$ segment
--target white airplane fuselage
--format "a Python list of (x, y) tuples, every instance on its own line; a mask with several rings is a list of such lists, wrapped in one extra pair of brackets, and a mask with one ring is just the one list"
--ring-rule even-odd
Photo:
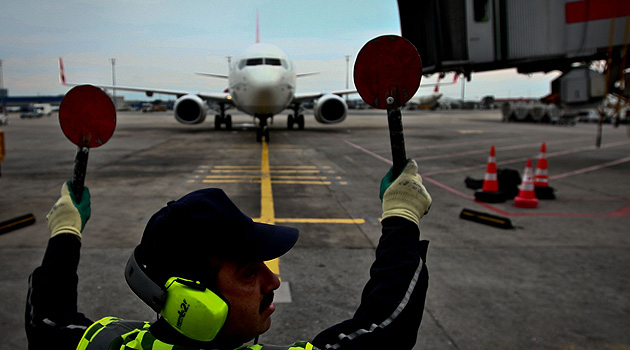
[[(216, 93), (193, 93), (188, 91), (105, 85), (97, 85), (103, 89), (116, 89), (122, 91), (143, 92), (150, 96), (156, 93), (178, 96), (173, 108), (175, 118), (178, 122), (189, 125), (195, 125), (205, 121), (208, 109), (208, 101), (216, 103), (214, 109), (219, 113), (214, 116), (215, 129), (220, 129), (224, 125), (227, 130), (232, 129), (232, 116), (225, 113), (231, 105), (244, 113), (254, 116), (258, 121), (257, 140), (261, 141), (263, 137), (269, 142), (269, 133), (267, 121), (288, 108), (294, 112), (287, 116), (287, 128), (292, 129), (295, 125), (299, 129), (304, 129), (304, 116), (301, 112), (301, 103), (314, 102), (313, 111), (316, 122), (327, 124), (339, 123), (346, 119), (347, 105), (340, 95), (357, 92), (353, 90), (344, 90), (328, 92), (304, 93), (296, 94), (296, 78), (302, 76), (310, 75), (314, 73), (296, 74), (293, 64), (284, 51), (274, 45), (262, 43), (257, 43), (248, 47), (234, 60), (230, 62), (227, 91)], [(66, 82), (62, 58), (59, 62), (61, 82), (66, 85), (78, 85)], [(225, 78), (225, 75), (198, 73), (202, 75)]]
[(254, 116), (268, 116), (278, 114), (288, 107), (295, 95), (296, 83), (296, 73), (288, 56), (279, 48), (273, 45), (262, 43), (257, 43), (247, 48), (236, 60), (231, 63), (228, 79), (228, 88), (232, 101), (237, 109)]

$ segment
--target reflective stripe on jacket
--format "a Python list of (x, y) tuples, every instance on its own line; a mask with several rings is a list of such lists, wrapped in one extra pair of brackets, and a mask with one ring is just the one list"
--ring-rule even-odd
[[(94, 323), (86, 330), (76, 350), (99, 350), (118, 349), (125, 350), (129, 349), (140, 350), (187, 350), (192, 348), (169, 344), (162, 342), (154, 337), (148, 330), (152, 323), (140, 321), (129, 321), (114, 317), (106, 317)], [(274, 346), (258, 344), (254, 345), (240, 347), (235, 350), (313, 350), (313, 345), (307, 342), (299, 342), (289, 346)]]

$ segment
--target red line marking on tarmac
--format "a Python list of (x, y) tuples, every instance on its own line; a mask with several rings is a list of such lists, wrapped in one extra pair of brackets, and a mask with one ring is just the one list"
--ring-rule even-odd
[(630, 161), (630, 157), (625, 157), (627, 158), (622, 158), (617, 160), (608, 162), (593, 166), (573, 171), (561, 174), (554, 175), (549, 177), (550, 180), (554, 180), (564, 178), (570, 176), (581, 174), (598, 170), (604, 168), (609, 167), (620, 164)]
[(630, 205), (613, 212), (609, 213), (608, 217), (609, 216), (614, 217), (630, 217)]
[(346, 143), (353, 147), (382, 161), (390, 165), (390, 167), (394, 163), (390, 160), (373, 152), (366, 149), (347, 140), (344, 140)]
[[(441, 174), (446, 174), (462, 172), (470, 170), (486, 168), (487, 164), (479, 164), (481, 165), (451, 169), (443, 170), (439, 170), (422, 174), (430, 176)], [(571, 154), (579, 152), (599, 149), (595, 146), (585, 146), (564, 151), (552, 152), (547, 152), (546, 155), (547, 159), (555, 157), (562, 155)], [(528, 158), (533, 158), (531, 157), (523, 157), (514, 159), (501, 161), (497, 161), (497, 165), (503, 165), (522, 162), (521, 163), (526, 162)], [(630, 144), (630, 141), (620, 141), (600, 146), (600, 149), (613, 147), (625, 145)]]
[(439, 182), (429, 177), (422, 174), (421, 175), (421, 176), (423, 180), (431, 183), (445, 190), (463, 198), (473, 200), (475, 196), (469, 195), (468, 195), (450, 187)]
[[(465, 152), (461, 152), (444, 155), (436, 155), (413, 158), (417, 161), (436, 159), (452, 158), (457, 157), (470, 155), (477, 154), (487, 154), (489, 149), (478, 150)], [(520, 149), (528, 148), (532, 148), (540, 147), (541, 142), (537, 142), (533, 143), (519, 145), (505, 146), (504, 147), (498, 146), (496, 148), (497, 153), (504, 151)], [(592, 139), (589, 137), (582, 137), (571, 139), (558, 141), (554, 141), (551, 145), (578, 142)], [(465, 145), (468, 143), (461, 143), (457, 145)], [(418, 147), (414, 148), (419, 150), (424, 148)], [(484, 141), (483, 142), (489, 143), (492, 141)], [(412, 150), (411, 148), (407, 150)], [(547, 143), (548, 145), (551, 143)]]
[[(487, 163), (481, 166), (467, 167), (442, 171), (436, 171), (421, 174), (422, 178), (428, 182), (462, 198), (469, 199), (473, 199), (475, 203), (484, 207), (501, 215), (516, 217), (630, 217), (630, 205), (615, 211), (608, 213), (546, 213), (524, 212), (508, 212), (487, 203), (474, 200), (474, 196), (470, 196), (429, 177), (436, 174), (453, 173), (473, 169), (486, 167)], [(613, 161), (569, 173), (561, 174), (550, 178), (552, 179), (558, 176), (566, 177), (580, 171), (584, 172), (597, 170), (602, 168), (619, 164), (630, 161), (630, 157)], [(392, 166), (392, 161), (347, 140), (343, 140), (349, 145)], [(575, 153), (580, 151), (598, 149), (594, 146), (587, 146), (578, 148), (571, 150), (552, 153), (547, 153), (547, 158), (567, 154)], [(630, 144), (630, 141), (621, 141), (601, 146), (600, 148), (604, 148), (613, 147), (621, 145)], [(528, 158), (524, 158), (496, 163), (506, 164), (523, 161)], [(593, 201), (593, 198), (585, 198), (585, 200)], [(612, 198), (604, 198), (605, 201), (610, 201)]]

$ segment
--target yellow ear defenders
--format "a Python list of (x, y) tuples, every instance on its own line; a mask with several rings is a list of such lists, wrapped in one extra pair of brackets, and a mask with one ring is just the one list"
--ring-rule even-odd
[(170, 278), (162, 288), (147, 276), (144, 270), (136, 260), (137, 246), (128, 261), (125, 270), (125, 278), (132, 291), (155, 311), (161, 314), (166, 321), (175, 329), (186, 337), (200, 341), (210, 341), (214, 339), (226, 321), (229, 309), (228, 304), (219, 296), (198, 282), (176, 277)]

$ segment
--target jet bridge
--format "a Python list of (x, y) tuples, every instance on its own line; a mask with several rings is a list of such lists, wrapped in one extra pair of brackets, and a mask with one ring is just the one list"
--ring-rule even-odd
[[(470, 80), (471, 73), (510, 68), (516, 68), (519, 73), (548, 72), (556, 69), (565, 73), (552, 85), (552, 93), (559, 104), (577, 104), (599, 102), (609, 91), (628, 98), (628, 85), (620, 82), (629, 79), (622, 72), (629, 66), (630, 60), (625, 60), (630, 18), (630, 6), (623, 0), (398, 0), (402, 35), (415, 45), (423, 61), (423, 74), (430, 74), (448, 72), (460, 72)], [(606, 72), (590, 72), (589, 62), (608, 59), (610, 63)], [(570, 72), (580, 66), (577, 72)]]

